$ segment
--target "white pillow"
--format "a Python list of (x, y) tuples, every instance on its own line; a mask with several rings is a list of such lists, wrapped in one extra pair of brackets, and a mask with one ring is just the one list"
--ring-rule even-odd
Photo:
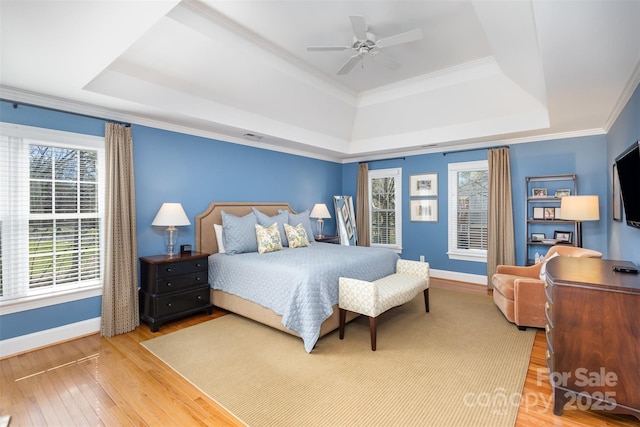
[(547, 262), (555, 257), (559, 256), (559, 254), (557, 252), (553, 254), (548, 258), (544, 260), (540, 270), (540, 280), (546, 280), (546, 264)]
[(216, 224), (214, 224), (214, 228), (218, 247), (218, 253), (225, 253), (225, 250), (223, 236), (223, 232), (222, 225)]

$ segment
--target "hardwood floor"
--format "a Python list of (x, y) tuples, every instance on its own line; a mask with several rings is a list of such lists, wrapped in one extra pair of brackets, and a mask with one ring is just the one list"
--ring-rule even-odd
[[(236, 426), (243, 425), (215, 402), (197, 389), (141, 346), (140, 342), (221, 316), (225, 312), (217, 311), (210, 316), (198, 315), (163, 325), (157, 333), (151, 333), (147, 325), (143, 325), (132, 332), (107, 339), (93, 335), (5, 359), (0, 361), (0, 415), (12, 415), (10, 426), (171, 426)], [(552, 414), (551, 388), (547, 380), (544, 354), (546, 349), (545, 333), (540, 330), (536, 336), (516, 423), (517, 427), (546, 425), (578, 427), (591, 426), (639, 426), (639, 422), (631, 417), (610, 415), (591, 411), (566, 409), (560, 418)], [(480, 286), (433, 279), (430, 286), (457, 289), (463, 292), (486, 293), (486, 289)]]

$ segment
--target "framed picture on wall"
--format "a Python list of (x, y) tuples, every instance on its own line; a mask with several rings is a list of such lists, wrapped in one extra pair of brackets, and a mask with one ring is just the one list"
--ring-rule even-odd
[(430, 173), (426, 174), (410, 175), (410, 197), (423, 196), (438, 196), (438, 184), (437, 173)]
[(437, 199), (425, 199), (421, 200), (410, 200), (410, 221), (429, 222), (438, 222), (438, 203)]

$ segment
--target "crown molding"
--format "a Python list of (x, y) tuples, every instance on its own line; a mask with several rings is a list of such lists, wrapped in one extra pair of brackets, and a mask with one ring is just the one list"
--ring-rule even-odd
[(631, 75), (627, 84), (623, 90), (618, 100), (606, 121), (603, 127), (606, 131), (608, 133), (626, 105), (633, 95), (634, 91), (640, 86), (640, 61), (639, 61)]

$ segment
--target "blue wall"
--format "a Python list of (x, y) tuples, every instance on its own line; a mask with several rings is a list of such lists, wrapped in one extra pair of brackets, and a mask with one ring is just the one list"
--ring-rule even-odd
[[(162, 202), (181, 202), (192, 223), (190, 227), (180, 227), (179, 244), (194, 244), (194, 217), (206, 209), (210, 201), (288, 201), (295, 211), (310, 210), (316, 202), (332, 206), (332, 196), (339, 193), (341, 188), (341, 164), (318, 160), (151, 128), (133, 125), (135, 183), (136, 189), (136, 223), (138, 238), (138, 256), (164, 253), (164, 229), (150, 226)], [(0, 340), (6, 339), (101, 316), (101, 298), (98, 297), (0, 316)], [(11, 103), (0, 102), (0, 120), (5, 122), (100, 136), (104, 136), (104, 120), (94, 119), (21, 105), (15, 110)], [(335, 218), (325, 221), (325, 230), (330, 233), (335, 231)]]
[[(133, 127), (138, 246), (139, 257), (164, 252), (164, 230), (150, 225), (158, 210), (163, 202), (181, 202), (192, 223), (190, 227), (179, 227), (178, 244), (194, 244), (195, 227), (194, 217), (205, 210), (211, 201), (244, 201), (289, 202), (295, 211), (311, 210), (315, 203), (324, 203), (332, 207), (332, 196), (340, 192), (341, 180), (341, 168), (339, 164), (198, 137), (140, 126)], [(325, 221), (326, 233), (335, 232), (335, 217)]]
[[(343, 165), (141, 126), (133, 125), (138, 245), (138, 256), (162, 253), (164, 249), (163, 231), (150, 225), (161, 204), (168, 201), (181, 202), (190, 218), (203, 211), (210, 201), (287, 201), (298, 211), (309, 209), (318, 201), (333, 207), (332, 196), (339, 194), (356, 196), (357, 163)], [(601, 221), (584, 223), (584, 246), (598, 250), (611, 258), (632, 260), (640, 265), (640, 231), (611, 220), (611, 166), (618, 153), (640, 138), (640, 89), (638, 87), (608, 135), (518, 144), (510, 147), (517, 256), (517, 263), (524, 264), (524, 176), (535, 175), (574, 173), (578, 175), (579, 194), (599, 194), (601, 207)], [(370, 170), (401, 166), (403, 177), (403, 206), (408, 206), (408, 183), (411, 174), (438, 172), (438, 223), (410, 222), (408, 209), (403, 209), (403, 258), (416, 259), (423, 254), (435, 269), (483, 275), (487, 273), (484, 263), (449, 260), (447, 256), (447, 163), (486, 159), (486, 150), (462, 153), (417, 155), (398, 160), (370, 162)], [(84, 300), (0, 316), (0, 340), (7, 339), (100, 316), (101, 298), (89, 298)], [(0, 121), (100, 136), (104, 136), (104, 121), (24, 106), (14, 109), (11, 103), (0, 102)], [(194, 225), (180, 229), (179, 244), (194, 243)], [(327, 233), (335, 231), (335, 217), (325, 222)]]
[[(418, 259), (423, 254), (433, 269), (486, 275), (486, 263), (450, 260), (446, 254), (448, 247), (448, 199), (448, 164), (452, 163), (487, 159), (486, 149), (460, 153), (416, 155), (403, 159), (371, 162), (369, 166), (370, 170), (398, 167), (402, 167), (403, 187), (403, 259)], [(607, 229), (606, 212), (608, 205), (606, 174), (607, 166), (603, 161), (607, 152), (607, 140), (605, 135), (600, 136), (566, 139), (513, 145), (510, 149), (514, 214), (514, 229), (516, 240), (516, 257), (518, 265), (524, 265), (525, 260), (524, 239), (525, 220), (524, 205), (526, 175), (578, 174), (578, 193), (599, 195), (602, 221), (583, 223), (584, 246), (607, 253)], [(438, 222), (410, 222), (408, 208), (410, 175), (438, 172)], [(357, 163), (344, 165), (343, 176), (343, 194), (355, 196), (357, 177)]]

